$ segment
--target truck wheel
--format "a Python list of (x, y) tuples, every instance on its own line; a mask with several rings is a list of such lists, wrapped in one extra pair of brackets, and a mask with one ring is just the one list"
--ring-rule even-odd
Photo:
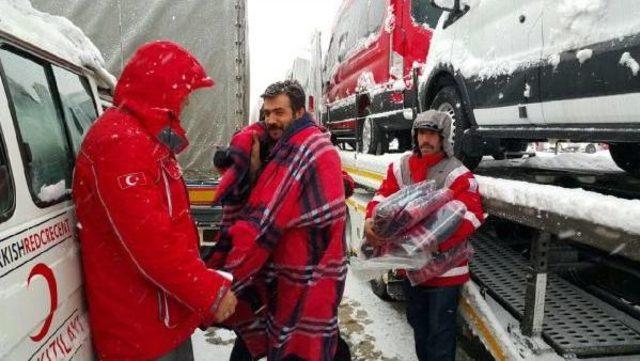
[(615, 163), (621, 168), (627, 172), (637, 177), (640, 177), (640, 143), (611, 143), (609, 146), (610, 153)]
[(401, 131), (403, 132), (398, 132), (399, 150), (403, 152), (411, 149), (412, 148), (412, 144), (411, 131)]
[(465, 131), (471, 127), (471, 124), (462, 108), (462, 100), (455, 87), (451, 86), (447, 86), (440, 90), (435, 97), (430, 108), (449, 113), (453, 120), (452, 138), (454, 151), (455, 156), (468, 168), (471, 170), (475, 169), (482, 159), (482, 156), (473, 156), (468, 154), (464, 151), (462, 139)]
[(385, 139), (384, 133), (375, 123), (372, 118), (365, 118), (361, 131), (360, 142), (360, 148), (363, 153), (368, 154), (379, 155), (384, 153), (384, 137)]
[(331, 134), (330, 139), (333, 145), (336, 146), (341, 144), (338, 140), (336, 136), (334, 135), (336, 134)]
[[(506, 150), (510, 152), (524, 152), (527, 150), (529, 143), (527, 142), (518, 141), (514, 141), (507, 144)], [(506, 155), (506, 158), (511, 159), (521, 158), (525, 155), (523, 154), (509, 154), (511, 155)]]
[(373, 293), (381, 299), (385, 301), (392, 301), (392, 299), (387, 290), (387, 285), (383, 278), (384, 277), (379, 277), (379, 278), (371, 280), (370, 281), (371, 286)]
[(503, 152), (525, 152), (527, 149), (529, 143), (521, 141), (507, 141), (503, 146), (504, 151), (492, 155), (493, 158), (497, 160), (511, 159), (522, 158), (525, 154), (506, 154)]

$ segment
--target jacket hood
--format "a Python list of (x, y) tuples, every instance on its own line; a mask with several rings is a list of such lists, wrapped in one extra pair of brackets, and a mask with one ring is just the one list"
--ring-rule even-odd
[(156, 136), (168, 127), (179, 135), (184, 136), (184, 131), (180, 126), (179, 116), (185, 99), (196, 89), (213, 86), (214, 82), (206, 74), (204, 69), (197, 59), (186, 50), (177, 44), (167, 41), (156, 41), (141, 46), (127, 63), (117, 84), (114, 95), (114, 104), (118, 107), (133, 114), (152, 135)]

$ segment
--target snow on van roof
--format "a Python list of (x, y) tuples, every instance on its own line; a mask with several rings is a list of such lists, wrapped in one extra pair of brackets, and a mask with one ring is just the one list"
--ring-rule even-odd
[(100, 80), (107, 86), (113, 88), (116, 81), (115, 77), (106, 70), (104, 59), (101, 53), (89, 38), (76, 26), (70, 21), (64, 17), (51, 15), (34, 9), (28, 0), (1, 0), (0, 5), (0, 30), (25, 42), (42, 49), (74, 64), (92, 69)]

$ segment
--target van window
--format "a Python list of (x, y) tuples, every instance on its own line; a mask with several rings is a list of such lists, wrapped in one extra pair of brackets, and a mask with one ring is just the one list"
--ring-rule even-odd
[(356, 47), (362, 46), (370, 35), (379, 31), (382, 25), (387, 9), (386, 10), (387, 0), (368, 0), (366, 1), (354, 1), (349, 3), (338, 19), (335, 26), (325, 60), (325, 75), (327, 78), (332, 75), (328, 72), (331, 72), (337, 64), (345, 60), (347, 55)]
[(62, 200), (67, 194), (66, 189), (70, 188), (73, 159), (66, 136), (62, 120), (54, 102), (47, 75), (47, 71), (44, 65), (5, 49), (0, 49), (0, 61), (2, 65), (5, 89), (10, 96), (11, 103), (14, 114), (17, 131), (22, 150), (22, 156), (31, 192), (35, 202), (39, 206), (44, 206)]
[(0, 222), (9, 218), (13, 210), (15, 197), (14, 188), (7, 155), (2, 140), (2, 136), (0, 133)]
[(60, 96), (66, 124), (72, 142), (74, 153), (78, 153), (83, 136), (88, 129), (97, 117), (97, 111), (87, 79), (57, 66), (53, 66), (53, 70), (57, 86)]
[(339, 63), (339, 59), (340, 47), (345, 45), (344, 42), (346, 41), (345, 26), (347, 19), (348, 12), (345, 10), (340, 16), (337, 21), (335, 25), (329, 47), (327, 51), (325, 63), (325, 76), (327, 80), (331, 80), (328, 78), (334, 74), (330, 73), (335, 70), (334, 67)]
[(442, 11), (434, 7), (430, 4), (428, 0), (411, 0), (411, 11), (412, 17), (416, 23), (427, 25), (430, 29), (435, 29), (436, 27)]
[(336, 33), (338, 35), (338, 51), (337, 58), (339, 63), (346, 60), (346, 55), (354, 46), (359, 36), (359, 17), (357, 12), (358, 8), (358, 2), (354, 1), (348, 5), (348, 6), (336, 29)]
[(370, 0), (368, 11), (368, 24), (367, 35), (378, 32), (382, 25), (385, 15), (387, 11), (386, 6), (386, 0)]

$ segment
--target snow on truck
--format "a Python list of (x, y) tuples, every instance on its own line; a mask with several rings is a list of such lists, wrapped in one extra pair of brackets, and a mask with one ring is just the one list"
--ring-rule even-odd
[(74, 210), (69, 192), (75, 155), (85, 132), (109, 103), (109, 96), (122, 66), (140, 44), (157, 39), (169, 39), (179, 42), (195, 53), (217, 85), (213, 90), (194, 95), (183, 116), (191, 143), (191, 150), (181, 157), (193, 210), (204, 241), (213, 239), (220, 210), (211, 206), (216, 184), (212, 168), (213, 145), (227, 142), (232, 133), (246, 122), (248, 103), (248, 67), (244, 0), (212, 1), (191, 1), (184, 5), (172, 1), (136, 2), (74, 0), (66, 1), (16, 0), (0, 2), (0, 131), (0, 344), (0, 360), (31, 360), (94, 359), (84, 297), (79, 247)]
[(324, 62), (323, 81), (322, 123), (331, 131), (334, 143), (360, 149), (365, 153), (380, 154), (388, 150), (392, 141), (401, 150), (409, 149), (411, 141), (410, 131), (417, 100), (416, 96), (417, 82), (413, 80), (418, 74), (428, 54), (431, 36), (441, 12), (424, 0), (345, 0), (338, 13)]

